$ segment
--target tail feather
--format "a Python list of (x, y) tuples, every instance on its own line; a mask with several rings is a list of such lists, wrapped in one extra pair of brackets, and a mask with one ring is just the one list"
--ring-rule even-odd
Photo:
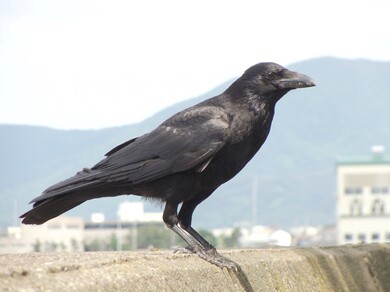
[(51, 186), (44, 191), (41, 196), (35, 198), (29, 203), (38, 203), (41, 201), (45, 200), (77, 191), (85, 189), (94, 185), (97, 185), (102, 182), (98, 180), (97, 181), (96, 176), (101, 173), (98, 171), (93, 171), (89, 169), (85, 168), (74, 176)]
[(79, 205), (85, 201), (79, 199), (75, 196), (64, 195), (64, 196), (55, 197), (51, 199), (40, 201), (34, 204), (34, 208), (20, 216), (20, 218), (23, 218), (22, 223), (27, 224), (42, 224), (51, 219)]
[(58, 183), (45, 190), (42, 195), (35, 198), (29, 203), (33, 203), (33, 209), (20, 216), (20, 218), (23, 218), (22, 223), (27, 224), (41, 224), (79, 205), (89, 199), (93, 198), (93, 196), (86, 196), (83, 194), (89, 194), (91, 189), (91, 188), (96, 190), (102, 182), (95, 177), (101, 172), (97, 171), (93, 171), (85, 168), (74, 176)]

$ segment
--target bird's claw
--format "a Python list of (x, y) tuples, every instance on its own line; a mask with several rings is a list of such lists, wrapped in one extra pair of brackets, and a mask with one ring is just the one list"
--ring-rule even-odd
[(224, 257), (218, 253), (214, 247), (210, 247), (212, 248), (207, 248), (195, 249), (195, 251), (198, 255), (201, 258), (219, 267), (219, 268), (223, 268), (224, 267), (228, 269), (235, 269), (237, 272), (238, 268), (238, 267), (236, 263)]
[(174, 251), (175, 254), (196, 254), (201, 258), (221, 268), (233, 269), (237, 271), (238, 267), (236, 263), (224, 257), (217, 252), (216, 248), (211, 245), (207, 247), (206, 248), (200, 245), (195, 245), (197, 246), (190, 246), (178, 248), (177, 247)]

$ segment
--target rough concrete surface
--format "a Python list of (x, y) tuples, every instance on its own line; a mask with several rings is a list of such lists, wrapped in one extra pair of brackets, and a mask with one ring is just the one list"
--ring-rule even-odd
[(390, 244), (372, 244), (370, 245), (358, 245), (316, 248), (270, 248), (221, 251), (223, 255), (237, 263), (240, 267), (237, 271), (218, 268), (194, 255), (178, 255), (168, 251), (126, 252), (93, 252), (6, 254), (0, 255), (0, 291), (167, 291), (390, 291)]

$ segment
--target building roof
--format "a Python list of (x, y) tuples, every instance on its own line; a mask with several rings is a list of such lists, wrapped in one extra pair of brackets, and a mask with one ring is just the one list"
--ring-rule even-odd
[(367, 165), (390, 164), (390, 157), (389, 155), (379, 154), (370, 154), (372, 155), (358, 156), (341, 156), (336, 159), (336, 164), (339, 165)]

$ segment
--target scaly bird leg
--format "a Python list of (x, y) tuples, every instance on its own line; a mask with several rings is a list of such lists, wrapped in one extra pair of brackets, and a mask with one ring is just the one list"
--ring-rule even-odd
[(232, 268), (237, 269), (237, 264), (229, 260), (218, 253), (214, 247), (197, 232), (190, 226), (184, 228), (178, 224), (177, 210), (178, 204), (171, 202), (167, 202), (164, 210), (163, 219), (167, 227), (169, 228), (181, 237), (190, 246), (186, 249), (197, 254), (201, 258), (221, 268), (224, 267), (231, 269)]
[(213, 246), (209, 243), (199, 234), (191, 227), (185, 230), (178, 225), (174, 225), (171, 229), (176, 233), (184, 240), (190, 245), (185, 249), (189, 251), (197, 254), (201, 258), (221, 268), (225, 267), (229, 269), (233, 268), (237, 270), (237, 264), (219, 254)]

